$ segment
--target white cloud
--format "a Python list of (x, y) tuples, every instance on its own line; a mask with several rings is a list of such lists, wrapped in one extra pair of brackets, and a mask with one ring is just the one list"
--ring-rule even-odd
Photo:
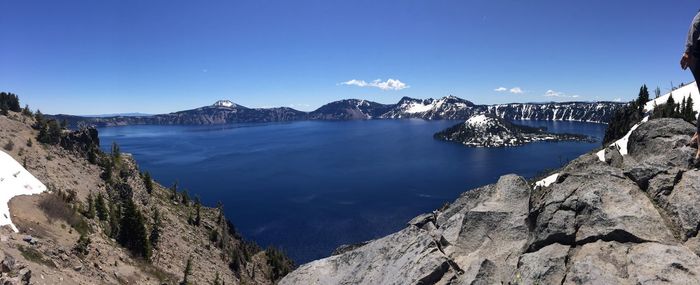
[(507, 88), (502, 86), (495, 89), (493, 90), (496, 92), (508, 92), (514, 94), (522, 94), (526, 92), (519, 87)]
[(400, 90), (410, 88), (407, 84), (397, 79), (389, 79), (383, 82), (381, 79), (377, 79), (371, 82), (367, 82), (363, 80), (352, 79), (348, 81), (339, 83), (339, 85), (345, 85), (363, 87), (373, 87), (378, 88), (382, 90)]
[(510, 93), (517, 94), (521, 94), (525, 92), (519, 87), (514, 87), (509, 90)]
[(569, 98), (578, 98), (581, 96), (577, 95), (569, 95), (563, 92), (561, 92), (553, 90), (549, 89), (551, 90), (547, 90), (544, 95), (546, 97), (550, 97)]
[(612, 100), (615, 102), (622, 102), (622, 98), (616, 98)]

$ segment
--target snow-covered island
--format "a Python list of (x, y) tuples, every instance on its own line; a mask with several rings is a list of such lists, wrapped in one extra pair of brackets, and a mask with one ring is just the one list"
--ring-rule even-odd
[(537, 128), (524, 126), (513, 124), (501, 118), (490, 115), (479, 114), (471, 117), (463, 123), (458, 124), (435, 134), (434, 138), (448, 141), (457, 142), (470, 147), (510, 147), (523, 145), (527, 143), (539, 141), (591, 141), (591, 138), (583, 135), (573, 134), (560, 134), (547, 132), (545, 128)]

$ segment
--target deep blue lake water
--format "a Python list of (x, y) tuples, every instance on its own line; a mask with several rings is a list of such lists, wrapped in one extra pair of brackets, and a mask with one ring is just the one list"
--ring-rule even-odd
[(546, 169), (555, 168), (598, 146), (606, 126), (601, 124), (569, 122), (524, 121), (516, 123), (532, 126), (546, 126), (550, 131), (586, 134), (599, 138), (595, 143), (578, 142), (536, 143), (514, 148), (468, 148), (458, 144), (434, 140), (432, 134), (458, 122), (452, 121), (396, 120), (336, 122), (310, 121), (287, 123), (214, 126), (132, 126), (103, 128), (99, 130), (102, 147), (106, 152), (115, 140), (124, 152), (133, 153), (143, 170), (148, 170), (162, 185), (169, 186), (176, 180), (192, 194), (198, 194), (205, 204), (212, 206), (222, 200), (228, 216), (245, 238), (253, 240), (263, 246), (273, 244), (282, 248), (299, 264), (329, 255), (337, 246), (373, 239), (401, 229), (413, 216), (431, 211), (457, 198), (463, 191), (494, 182), (503, 174), (514, 173), (530, 178)]

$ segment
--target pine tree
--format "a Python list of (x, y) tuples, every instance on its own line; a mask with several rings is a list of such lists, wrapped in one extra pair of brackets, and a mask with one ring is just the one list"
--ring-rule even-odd
[(176, 201), (177, 201), (178, 195), (178, 183), (176, 180), (173, 185), (170, 187), (171, 193), (171, 200)]
[(9, 107), (7, 103), (3, 101), (0, 101), (0, 115), (8, 116), (9, 114)]
[(106, 206), (104, 198), (102, 194), (103, 193), (98, 193), (96, 199), (95, 204), (95, 208), (96, 214), (99, 220), (102, 221), (106, 221), (108, 217), (108, 210)]
[(95, 218), (96, 214), (96, 210), (94, 198), (92, 192), (90, 192), (87, 198), (87, 206), (84, 214), (88, 219), (92, 219)]
[(183, 189), (183, 190), (181, 194), (181, 201), (185, 206), (189, 206), (190, 199), (189, 194), (187, 189)]
[(118, 242), (133, 253), (142, 257), (149, 261), (152, 253), (152, 249), (148, 237), (143, 216), (131, 198), (124, 202), (122, 217), (120, 223), (120, 229), (118, 237)]
[(148, 194), (152, 194), (153, 188), (153, 182), (150, 174), (147, 170), (146, 172), (144, 172), (142, 176), (144, 183), (144, 185)]
[(121, 207), (116, 203), (111, 203), (110, 206), (109, 222), (110, 228), (110, 232), (109, 236), (113, 238), (117, 238), (119, 234), (120, 228), (119, 229), (122, 214)]
[(111, 150), (111, 154), (113, 158), (115, 161), (119, 159), (121, 156), (120, 148), (119, 145), (115, 142), (113, 142), (112, 145)]
[(195, 206), (196, 208), (196, 215), (194, 219), (194, 223), (192, 223), (196, 226), (200, 226), (201, 222), (201, 205), (198, 198), (197, 197)]
[(190, 255), (187, 260), (185, 268), (183, 274), (184, 272), (183, 280), (181, 283), (182, 285), (186, 285), (190, 284), (189, 282), (189, 278), (192, 273), (192, 259)]
[(636, 100), (639, 115), (642, 115), (645, 104), (649, 101), (649, 94), (648, 89), (646, 85), (643, 85), (640, 89), (637, 101)]
[(155, 208), (153, 216), (153, 224), (149, 238), (153, 247), (156, 247), (159, 241), (162, 224), (159, 211), (158, 208)]
[(684, 113), (684, 119), (689, 122), (691, 122), (696, 119), (695, 114), (697, 113), (694, 109), (694, 103), (692, 97), (693, 96), (689, 96), (686, 102), (686, 109)]
[(33, 115), (28, 105), (25, 105), (25, 106), (22, 111), (22, 113), (24, 116), (31, 117)]

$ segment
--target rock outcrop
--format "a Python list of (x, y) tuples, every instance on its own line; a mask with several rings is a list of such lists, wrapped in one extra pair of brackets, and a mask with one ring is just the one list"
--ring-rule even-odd
[(449, 206), (414, 218), (404, 230), (345, 251), (333, 256), (303, 265), (282, 279), (280, 284), (681, 284), (700, 284), (700, 185), (700, 171), (690, 166), (695, 149), (685, 146), (694, 130), (692, 125), (678, 119), (660, 119), (647, 122), (632, 133), (629, 142), (629, 154), (624, 156), (609, 150), (604, 163), (594, 154), (584, 154), (561, 169), (555, 182), (545, 187), (535, 187), (520, 177), (513, 175), (502, 176), (497, 183), (466, 192)]

